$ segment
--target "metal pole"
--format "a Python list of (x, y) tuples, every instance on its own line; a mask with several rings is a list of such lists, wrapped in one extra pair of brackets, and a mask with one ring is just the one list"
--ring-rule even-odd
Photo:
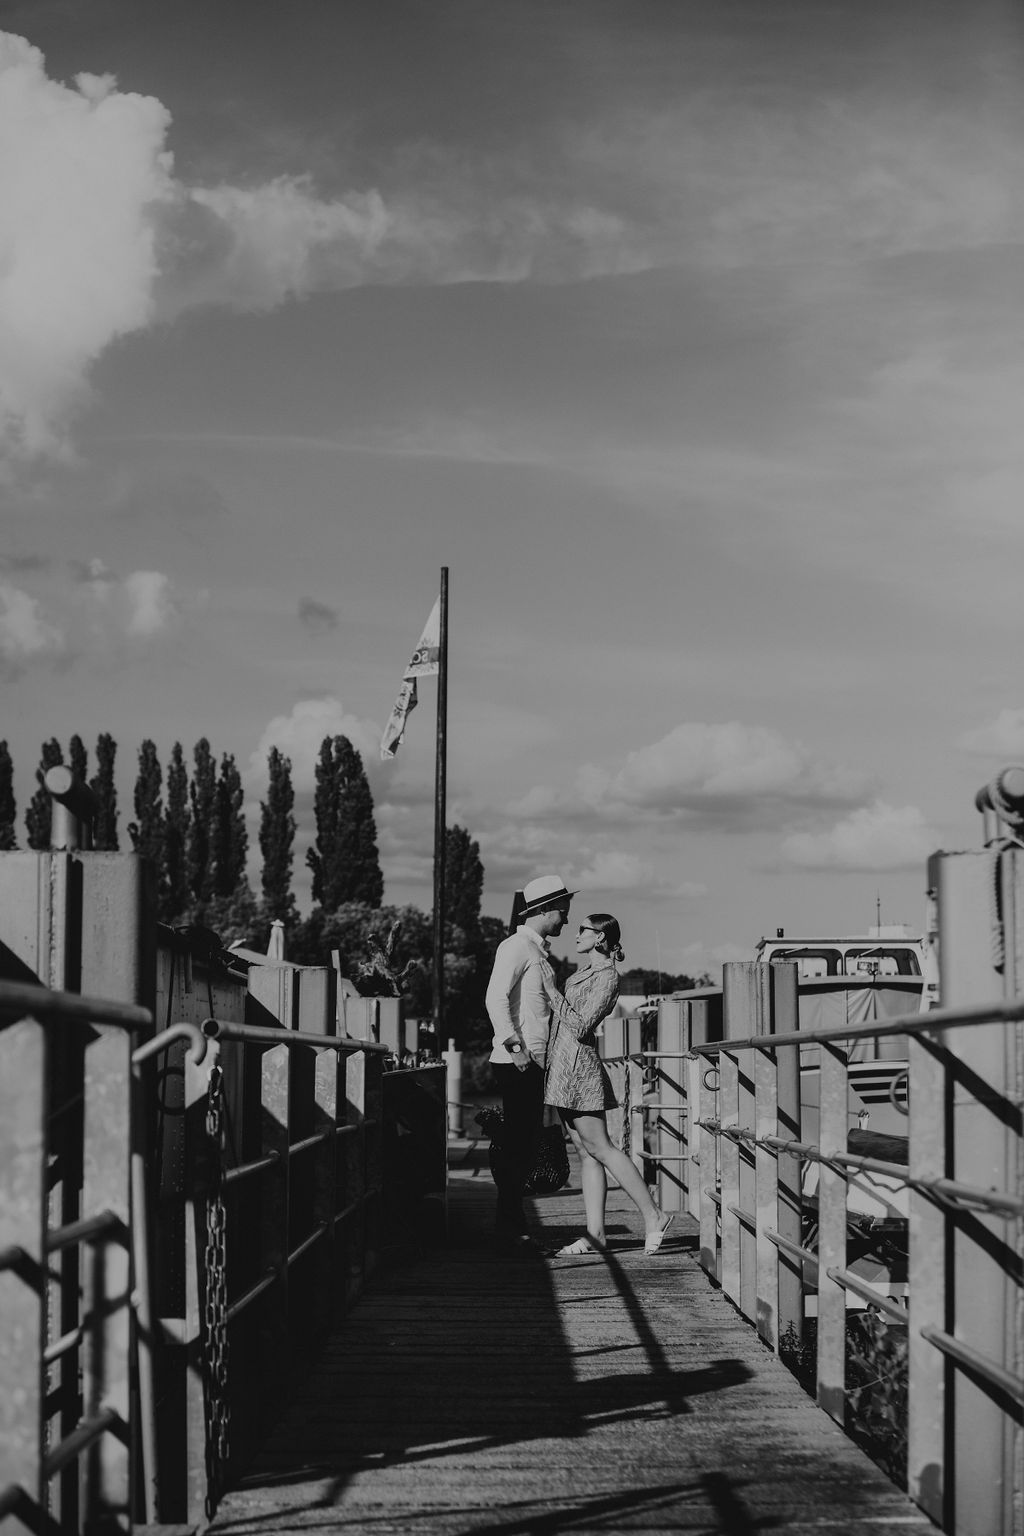
[(444, 1035), (444, 955), (445, 921), (447, 687), (448, 617), (448, 566), (441, 568), (439, 619), (439, 659), (437, 707), (435, 787), (433, 944), (433, 1000), (435, 1048), (439, 1056)]

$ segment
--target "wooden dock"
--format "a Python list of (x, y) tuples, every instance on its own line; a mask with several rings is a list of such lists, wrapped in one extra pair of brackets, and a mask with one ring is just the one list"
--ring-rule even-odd
[[(451, 1147), (450, 1242), (381, 1273), (294, 1397), (284, 1419), (240, 1485), (225, 1498), (210, 1529), (225, 1536), (265, 1536), (296, 1530), (432, 1536), (685, 1531), (713, 1536), (757, 1536), (767, 1532), (870, 1536), (935, 1532), (935, 1528), (815, 1405), (698, 1267), (693, 1223), (679, 1217), (661, 1255), (645, 1258), (633, 1207), (618, 1190), (610, 1195), (608, 1257), (557, 1260), (541, 1253), (513, 1260), (496, 1252), (491, 1239), (494, 1195), (482, 1149), (463, 1142)], [(582, 1212), (576, 1169), (570, 1189), (534, 1203), (537, 1236), (551, 1250), (579, 1234)]]

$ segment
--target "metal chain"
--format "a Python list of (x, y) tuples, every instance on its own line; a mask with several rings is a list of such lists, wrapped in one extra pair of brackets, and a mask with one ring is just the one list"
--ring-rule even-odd
[(209, 1073), (206, 1114), (207, 1158), (206, 1246), (205, 1255), (204, 1343), (203, 1351), (207, 1414), (207, 1514), (212, 1517), (222, 1489), (229, 1455), (228, 1327), (226, 1245), (226, 1210), (223, 1195), (223, 1159), (225, 1139), (222, 1069), (215, 1058)]
[(623, 1066), (624, 1077), (622, 1107), (621, 1149), (627, 1156), (631, 1156), (632, 1130), (631, 1084), (631, 1062), (627, 1057)]

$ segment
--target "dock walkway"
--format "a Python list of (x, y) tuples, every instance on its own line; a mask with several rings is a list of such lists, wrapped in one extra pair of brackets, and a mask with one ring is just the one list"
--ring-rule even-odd
[[(619, 1190), (610, 1194), (608, 1257), (510, 1260), (496, 1255), (490, 1238), (494, 1195), (481, 1145), (457, 1142), (451, 1147), (450, 1242), (380, 1274), (296, 1394), (279, 1428), (239, 1486), (224, 1499), (210, 1530), (218, 1536), (268, 1536), (287, 1531), (336, 1531), (358, 1536), (399, 1531), (431, 1536), (684, 1531), (712, 1536), (758, 1536), (762, 1533), (828, 1533), (832, 1536), (921, 1536), (936, 1529), (814, 1404), (699, 1268), (693, 1222), (678, 1217), (661, 1255), (645, 1258), (633, 1207)], [(569, 1190), (534, 1203), (537, 1235), (552, 1250), (582, 1230), (576, 1168)]]

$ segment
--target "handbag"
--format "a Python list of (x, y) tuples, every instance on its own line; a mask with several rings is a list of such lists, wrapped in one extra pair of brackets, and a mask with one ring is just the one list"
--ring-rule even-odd
[[(523, 1193), (530, 1195), (552, 1194), (563, 1188), (570, 1180), (570, 1167), (564, 1131), (560, 1123), (552, 1123), (543, 1127), (534, 1164), (527, 1178)], [(503, 1118), (502, 1111), (495, 1106), (482, 1108), (475, 1117), (482, 1130), (490, 1139), (488, 1159), (493, 1176), (496, 1155), (500, 1159), (503, 1148), (502, 1138)]]

